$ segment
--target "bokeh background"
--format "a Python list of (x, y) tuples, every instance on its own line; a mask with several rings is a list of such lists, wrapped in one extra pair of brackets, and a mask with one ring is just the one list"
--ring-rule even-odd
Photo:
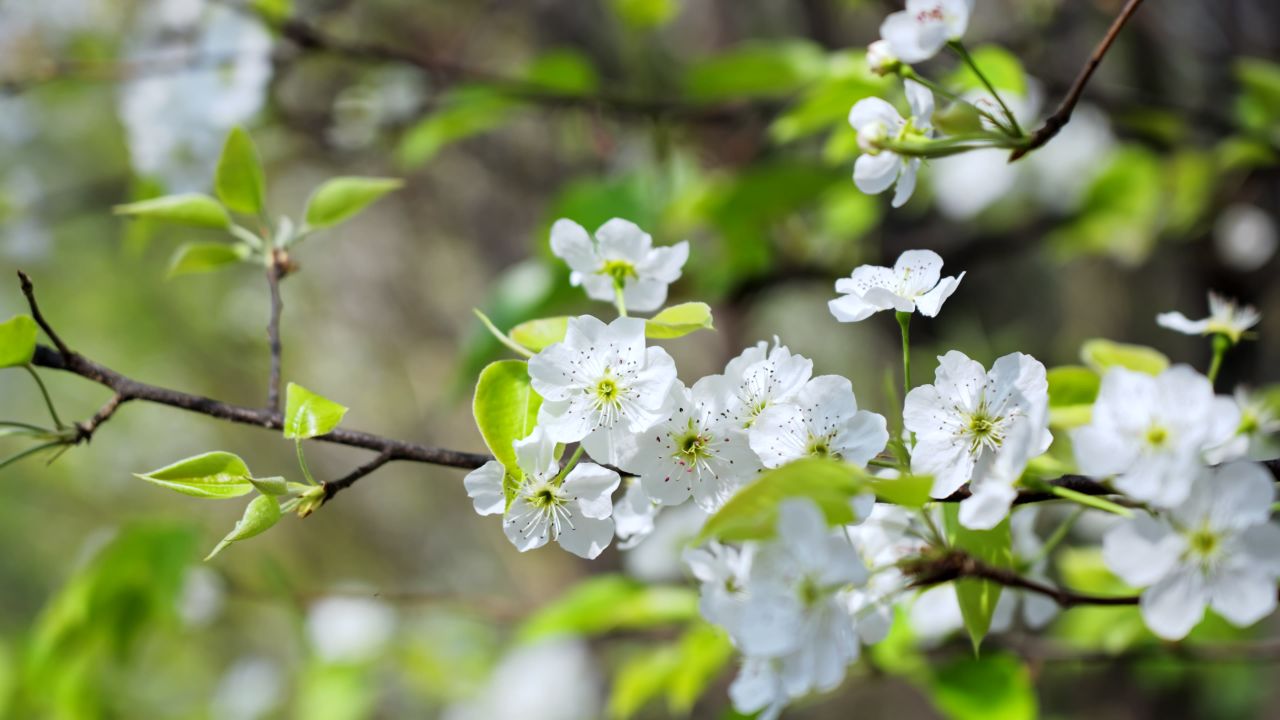
[[(250, 129), (266, 161), (272, 212), (297, 216), (311, 188), (330, 175), (398, 175), (407, 186), (353, 222), (308, 240), (295, 254), (302, 270), (285, 281), (285, 376), (352, 407), (345, 425), (450, 448), (484, 450), (468, 412), (476, 372), (501, 352), (470, 311), (482, 307), (502, 328), (535, 316), (610, 310), (587, 302), (546, 248), (549, 223), (566, 216), (591, 228), (616, 215), (638, 222), (662, 245), (689, 238), (693, 254), (672, 299), (710, 301), (718, 329), (667, 343), (686, 382), (718, 369), (744, 346), (776, 335), (823, 371), (849, 375), (863, 406), (896, 417), (897, 329), (888, 317), (841, 326), (825, 311), (835, 278), (913, 247), (934, 248), (965, 280), (939, 319), (914, 323), (917, 380), (931, 377), (934, 355), (955, 347), (984, 362), (1018, 349), (1053, 365), (1077, 363), (1080, 343), (1095, 336), (1145, 344), (1203, 368), (1209, 344), (1155, 327), (1154, 314), (1172, 308), (1200, 318), (1211, 288), (1262, 308), (1258, 337), (1229, 356), (1222, 378), (1261, 387), (1280, 380), (1280, 283), (1275, 283), (1280, 130), (1280, 6), (1269, 0), (1150, 2), (1141, 8), (1101, 67), (1071, 125), (1045, 149), (1012, 166), (996, 151), (931, 162), (914, 199), (898, 212), (849, 181), (857, 146), (844, 116), (859, 97), (898, 90), (866, 71), (862, 50), (897, 3), (865, 0), (264, 0), (245, 4), (199, 0), (0, 0), (0, 317), (25, 311), (13, 269), (31, 273), (49, 319), (78, 351), (136, 378), (252, 406), (265, 402), (267, 284), (254, 266), (167, 279), (173, 249), (202, 232), (114, 218), (112, 205), (170, 192), (207, 190), (224, 134), (238, 123)], [(382, 469), (303, 522), (289, 517), (269, 533), (200, 563), (242, 507), (167, 493), (130, 476), (213, 448), (239, 453), (259, 475), (298, 476), (291, 445), (274, 434), (136, 403), (50, 466), (39, 456), (0, 470), (0, 707), (12, 718), (408, 718), (570, 720), (613, 716), (733, 718), (724, 690), (734, 670), (722, 637), (698, 624), (678, 552), (700, 518), (671, 511), (650, 541), (589, 564), (552, 548), (520, 556), (494, 520), (473, 515), (457, 470), (398, 464)], [(854, 669), (841, 691), (794, 707), (791, 717), (1273, 717), (1280, 713), (1274, 653), (1210, 664), (1154, 643), (1131, 609), (1075, 610), (1034, 641), (1015, 624), (989, 642), (991, 663), (973, 664), (947, 604), (904, 615), (893, 640)], [(1055, 104), (1120, 6), (1119, 0), (979, 0), (967, 39), (1030, 126)], [(1098, 535), (1085, 523), (1051, 574), (1082, 588), (1113, 586), (1088, 547)], [(64, 416), (85, 419), (106, 399), (106, 391), (70, 375), (43, 373)], [(0, 373), (0, 416), (42, 422), (44, 409), (28, 376)], [(365, 459), (360, 452), (316, 445), (308, 453), (317, 476), (335, 479)], [(1194, 639), (1211, 644), (1266, 637), (1278, 628), (1230, 631), (1210, 622)], [(963, 87), (972, 83), (947, 56), (921, 69)]]

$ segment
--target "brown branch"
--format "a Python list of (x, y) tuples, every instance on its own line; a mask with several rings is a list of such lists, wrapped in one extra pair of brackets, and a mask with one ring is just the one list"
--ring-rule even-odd
[(366, 463), (358, 467), (343, 477), (333, 481), (327, 481), (322, 483), (324, 490), (323, 502), (327, 502), (342, 490), (350, 486), (360, 479), (374, 472), (389, 462), (394, 459), (388, 452), (382, 452)]
[(926, 587), (965, 578), (977, 578), (991, 581), (1007, 587), (1024, 590), (1045, 596), (1053, 600), (1062, 608), (1069, 608), (1080, 605), (1129, 606), (1138, 604), (1139, 596), (1101, 596), (1075, 592), (1065, 588), (1054, 586), (1024, 577), (1011, 570), (989, 565), (962, 551), (952, 550), (939, 555), (924, 557), (909, 561), (903, 566), (903, 570), (914, 579), (912, 587)]
[(1093, 74), (1112, 45), (1123, 27), (1140, 5), (1143, 0), (1127, 0), (1126, 4), (1112, 23), (1108, 31), (1082, 68), (1063, 99), (1056, 109), (1037, 130), (1030, 135), (1026, 143), (1012, 152), (1010, 162), (1015, 161), (1032, 151), (1044, 145), (1057, 135), (1069, 121), (1076, 105)]
[(20, 281), (21, 290), (28, 303), (33, 319), (55, 345), (61, 355), (66, 358), (74, 354), (44, 318), (34, 294), (34, 286), (29, 276), (19, 269), (17, 273)]
[(280, 251), (272, 249), (271, 260), (266, 273), (270, 295), (270, 311), (267, 329), (270, 357), (270, 365), (267, 409), (277, 413), (280, 409), (280, 397), (282, 366), (282, 345), (280, 331), (280, 321), (283, 308), (283, 303), (279, 284), (287, 272), (287, 260), (281, 257)]

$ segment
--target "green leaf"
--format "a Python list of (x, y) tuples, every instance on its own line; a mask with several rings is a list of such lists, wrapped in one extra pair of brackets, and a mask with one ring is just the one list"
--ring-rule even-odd
[(480, 373), (473, 400), (473, 413), (478, 427), (488, 449), (506, 470), (508, 504), (512, 498), (516, 481), (524, 476), (517, 464), (513, 443), (528, 436), (534, 429), (542, 399), (532, 388), (526, 361), (502, 360), (490, 364)]
[[(944, 520), (947, 539), (951, 546), (964, 551), (987, 564), (999, 567), (1012, 567), (1013, 559), (1011, 547), (1012, 543), (1008, 517), (991, 530), (971, 530), (960, 525), (958, 503), (946, 503), (944, 507)], [(983, 639), (989, 630), (992, 616), (995, 610), (1002, 588), (999, 583), (971, 578), (956, 580), (954, 585), (965, 625), (976, 653)]]
[(15, 367), (29, 364), (33, 358), (37, 342), (37, 325), (29, 315), (18, 315), (0, 324), (0, 368)]
[(175, 252), (171, 260), (167, 274), (168, 278), (214, 271), (245, 260), (250, 255), (250, 248), (243, 244), (231, 244), (220, 242), (198, 242), (181, 245)]
[(349, 409), (294, 383), (288, 383), (286, 390), (286, 406), (283, 431), (286, 438), (297, 439), (307, 439), (327, 434), (337, 427)]
[(821, 78), (827, 66), (827, 58), (822, 49), (811, 43), (800, 41), (783, 42), (758, 42), (746, 43), (717, 56), (699, 62), (692, 67), (685, 78), (685, 90), (694, 101), (715, 102), (729, 99), (783, 97), (793, 94)]
[(550, 91), (569, 96), (585, 95), (595, 92), (599, 89), (599, 76), (589, 57), (577, 51), (568, 49), (559, 49), (550, 51), (541, 55), (531, 63), (525, 71), (525, 77), (528, 82)]
[(408, 130), (401, 139), (397, 151), (398, 163), (404, 167), (417, 167), (431, 160), (441, 150), (448, 145), (499, 127), (509, 120), (518, 103), (497, 90), (482, 86), (457, 87), (449, 93), (439, 109)]
[(118, 205), (113, 208), (114, 214), (139, 217), (180, 224), (220, 229), (229, 228), (231, 221), (226, 209), (214, 199), (202, 194), (190, 193), (162, 197)]
[(1029, 669), (1015, 656), (1005, 653), (997, 653), (978, 658), (961, 658), (940, 666), (927, 683), (933, 702), (951, 720), (1034, 720), (1038, 715), (1037, 697)]
[(954, 135), (984, 132), (983, 120), (977, 108), (971, 103), (964, 101), (957, 101), (951, 103), (933, 116), (934, 125), (944, 134)]
[(1069, 429), (1087, 424), (1091, 421), (1092, 407), (1099, 391), (1101, 379), (1097, 373), (1087, 367), (1079, 366), (1060, 366), (1048, 370), (1050, 424), (1056, 428)]
[(257, 150), (249, 134), (243, 128), (237, 127), (229, 133), (217, 166), (215, 178), (215, 190), (218, 197), (226, 207), (235, 212), (248, 215), (257, 215), (265, 210), (265, 176)]
[(850, 501), (857, 495), (867, 491), (866, 473), (851, 465), (834, 459), (806, 458), (760, 473), (755, 481), (739, 491), (718, 511), (707, 520), (697, 542), (713, 539), (736, 541), (767, 539), (775, 533), (779, 505), (786, 499), (797, 497), (810, 498), (821, 508), (830, 524), (846, 524), (855, 520)]
[(618, 575), (600, 575), (581, 582), (558, 599), (540, 609), (524, 622), (516, 635), (521, 642), (531, 642), (558, 635), (594, 635), (621, 629), (641, 629), (689, 621), (697, 618), (698, 593), (687, 587), (649, 585)]
[(866, 477), (864, 481), (866, 490), (874, 492), (879, 500), (908, 508), (918, 509), (922, 507), (932, 499), (930, 495), (933, 483), (933, 477), (925, 475), (905, 475), (894, 478)]
[(1101, 375), (1114, 366), (1154, 375), (1158, 375), (1169, 367), (1170, 361), (1163, 353), (1149, 347), (1115, 342), (1103, 339), (1091, 339), (1082, 344), (1081, 357), (1085, 365)]
[[(1026, 75), (1018, 57), (1006, 49), (996, 45), (985, 45), (970, 51), (970, 55), (983, 74), (998, 91), (1006, 91), (1015, 95), (1026, 95)], [(985, 86), (967, 65), (962, 64), (952, 74), (946, 84), (966, 90), (985, 90)]]
[(679, 660), (675, 671), (670, 679), (667, 694), (669, 708), (673, 715), (689, 715), (697, 701), (733, 657), (733, 646), (727, 634), (721, 628), (700, 622), (694, 624), (681, 638), (678, 648)]
[(670, 644), (646, 648), (633, 654), (622, 663), (613, 678), (608, 705), (608, 717), (617, 720), (628, 720), (633, 717), (651, 701), (661, 695), (671, 679), (677, 673), (680, 658), (678, 648)]
[(147, 473), (135, 474), (138, 478), (184, 494), (202, 498), (223, 499), (245, 495), (253, 490), (251, 473), (242, 459), (232, 453), (217, 451), (191, 457)]
[(365, 177), (338, 177), (327, 181), (317, 188), (308, 201), (305, 213), (305, 221), (311, 228), (324, 228), (334, 226), (351, 218), (385, 195), (402, 187), (403, 183), (400, 179)]
[(264, 532), (276, 524), (281, 516), (281, 512), (278, 499), (271, 495), (262, 494), (256, 497), (248, 504), (243, 515), (231, 532), (220, 541), (204, 560), (209, 561), (232, 543), (251, 538)]
[(689, 302), (667, 307), (646, 321), (645, 336), (651, 339), (669, 339), (681, 337), (702, 329), (714, 329), (710, 306), (701, 302)]
[[(288, 494), (289, 490), (289, 483), (285, 478), (277, 476), (263, 478), (251, 478), (251, 483), (260, 493), (268, 495), (280, 496)], [(310, 486), (304, 486), (304, 488), (310, 489)]]
[(861, 99), (884, 94), (890, 79), (873, 74), (867, 66), (864, 53), (860, 51), (846, 51), (832, 54), (828, 59), (826, 76), (805, 90), (800, 99), (782, 112), (769, 128), (769, 134), (777, 142), (786, 143), (837, 127), (847, 127), (847, 118), (851, 106)]
[(672, 20), (679, 10), (679, 0), (611, 0), (611, 4), (614, 11), (626, 24), (638, 29), (652, 28), (664, 25)]
[(538, 352), (553, 344), (562, 341), (567, 331), (567, 323), (569, 319), (566, 315), (557, 317), (543, 318), (526, 321), (512, 328), (508, 334), (511, 339), (522, 346), (534, 352)]
[(1241, 124), (1248, 128), (1263, 131), (1271, 130), (1275, 139), (1280, 125), (1280, 64), (1261, 58), (1238, 58), (1235, 64), (1235, 73), (1242, 90), (1236, 110)]

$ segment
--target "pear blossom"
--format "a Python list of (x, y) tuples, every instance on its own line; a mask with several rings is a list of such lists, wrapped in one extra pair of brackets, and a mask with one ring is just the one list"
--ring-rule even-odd
[(763, 411), (750, 431), (750, 445), (766, 467), (775, 468), (802, 457), (834, 457), (862, 467), (883, 450), (889, 440), (885, 417), (875, 413), (859, 410), (851, 383), (846, 377), (828, 375), (814, 378), (804, 385), (791, 402), (775, 405)]
[(905, 10), (890, 14), (883, 22), (880, 28), (881, 37), (889, 46), (893, 53), (904, 62), (911, 63), (921, 62), (932, 58), (948, 41), (960, 39), (965, 33), (973, 7), (973, 0), (907, 0)]
[(872, 72), (878, 75), (885, 75), (891, 73), (899, 66), (901, 61), (894, 55), (888, 43), (883, 40), (877, 40), (869, 44), (866, 55), (867, 65)]
[(575, 286), (583, 286), (590, 298), (608, 302), (615, 301), (615, 284), (622, 286), (623, 301), (627, 309), (642, 312), (657, 310), (665, 303), (669, 285), (678, 279), (689, 254), (688, 241), (682, 241), (672, 246), (654, 248), (651, 236), (633, 223), (615, 217), (597, 229), (594, 241), (582, 226), (567, 219), (556, 220), (551, 229), (551, 247), (554, 254), (567, 262), (571, 269), (570, 282)]
[(713, 541), (703, 546), (685, 549), (683, 560), (693, 575), (701, 584), (699, 603), (699, 611), (706, 620), (725, 628), (732, 636), (740, 631), (743, 611), (747, 598), (747, 586), (757, 546), (748, 542), (739, 547), (724, 545)]
[(1208, 294), (1210, 317), (1199, 320), (1190, 320), (1180, 312), (1167, 312), (1157, 315), (1156, 321), (1159, 326), (1190, 335), (1223, 335), (1229, 338), (1232, 343), (1238, 343), (1246, 332), (1260, 321), (1261, 315), (1256, 308), (1250, 305), (1241, 306), (1235, 301), (1213, 292)]
[(746, 429), (751, 427), (763, 411), (776, 404), (790, 402), (812, 376), (812, 360), (793, 353), (775, 337), (772, 350), (764, 340), (745, 350), (727, 363), (724, 374), (707, 376), (708, 389), (717, 394), (723, 418), (735, 426)]
[(646, 496), (664, 505), (678, 505), (692, 496), (699, 507), (708, 512), (714, 512), (760, 468), (760, 463), (748, 442), (745, 431), (724, 417), (721, 411), (723, 401), (718, 392), (718, 382), (704, 377), (690, 390), (678, 382), (673, 386), (668, 404), (672, 415), (644, 433), (631, 436), (618, 464), (623, 469), (639, 476)]
[[(1029, 459), (1046, 451), (1053, 439), (1047, 427), (1048, 388), (1045, 367), (1033, 357), (1017, 352), (997, 359), (989, 371), (957, 350), (940, 357), (934, 384), (917, 387), (907, 395), (904, 408), (904, 428), (915, 434), (916, 442), (911, 454), (912, 472), (935, 477), (931, 496), (944, 499), (968, 481), (984, 492), (996, 489), (1023, 468)], [(1002, 483), (994, 478), (1003, 471)], [(1032, 426), (1027, 431), (1018, 426), (1023, 424)]]
[(556, 441), (538, 426), (529, 437), (514, 443), (517, 464), (522, 473), (514, 498), (509, 507), (505, 507), (504, 480), (507, 472), (498, 461), (490, 461), (465, 477), (464, 484), (477, 512), (482, 515), (504, 514), (504, 530), (509, 540), (522, 552), (543, 546), (550, 540), (556, 541), (565, 549), (581, 557), (593, 559), (607, 547), (614, 534), (612, 495), (621, 482), (617, 472), (592, 463), (578, 463), (563, 478), (559, 478), (560, 467), (555, 455)]
[(847, 610), (847, 591), (866, 582), (867, 571), (854, 547), (843, 533), (830, 531), (821, 510), (809, 499), (792, 499), (780, 504), (776, 539), (760, 545), (753, 559), (738, 631), (731, 636), (748, 660), (730, 692), (739, 712), (778, 711), (786, 699), (835, 688), (843, 678), (847, 666), (858, 658), (860, 648), (854, 620)]
[(1239, 422), (1233, 434), (1221, 445), (1206, 452), (1205, 460), (1213, 465), (1230, 459), (1245, 457), (1252, 459), (1262, 459), (1263, 454), (1270, 452), (1268, 439), (1280, 431), (1280, 418), (1276, 414), (1271, 403), (1242, 387), (1237, 387), (1233, 395), (1240, 417)]
[(1003, 446), (995, 455), (988, 472), (974, 477), (970, 483), (970, 496), (961, 501), (958, 516), (961, 525), (969, 529), (986, 530), (994, 528), (1009, 514), (1017, 494), (1014, 487), (1031, 459), (1043, 453), (1047, 448), (1047, 444), (1042, 445), (1048, 423), (1048, 402), (1035, 404), (1027, 421), (1013, 424)]
[(661, 505), (649, 497), (645, 492), (638, 478), (630, 477), (625, 480), (626, 489), (621, 499), (614, 505), (613, 516), (616, 535), (620, 542), (618, 547), (623, 550), (632, 549), (655, 531), (655, 523), (661, 509)]
[(857, 549), (870, 573), (866, 586), (855, 589), (846, 594), (847, 610), (855, 619), (857, 632), (862, 643), (873, 644), (882, 640), (888, 635), (893, 620), (894, 608), (907, 591), (912, 580), (899, 569), (898, 564), (901, 560), (922, 554), (931, 546), (925, 538), (925, 528), (917, 515), (901, 507), (884, 503), (875, 505), (864, 522), (844, 528), (846, 533)]
[(833, 316), (841, 322), (859, 322), (882, 310), (894, 310), (902, 312), (919, 312), (928, 317), (936, 317), (942, 305), (952, 294), (965, 275), (941, 278), (942, 258), (931, 250), (910, 250), (901, 254), (892, 268), (868, 265), (856, 267), (850, 277), (836, 280), (835, 290), (844, 295), (828, 302), (828, 306)]
[(934, 100), (931, 90), (909, 79), (904, 81), (905, 92), (911, 112), (911, 119), (904, 119), (893, 105), (878, 97), (869, 97), (858, 101), (849, 112), (849, 123), (857, 133), (858, 144), (863, 153), (855, 162), (853, 179), (858, 189), (868, 194), (878, 194), (897, 184), (891, 205), (896, 208), (905, 204), (914, 191), (921, 161), (919, 157), (906, 157), (886, 148), (885, 144), (931, 137)]
[(1081, 473), (1098, 477), (1116, 476), (1115, 487), (1132, 497), (1162, 507), (1172, 507), (1185, 500), (1207, 451), (1222, 446), (1239, 425), (1239, 412), (1231, 398), (1215, 396), (1209, 379), (1185, 365), (1174, 366), (1155, 376), (1120, 368), (1111, 368), (1103, 378), (1089, 425), (1076, 429), (1072, 435), (1075, 457)]
[(1160, 637), (1171, 640), (1182, 639), (1200, 621), (1207, 606), (1236, 626), (1248, 626), (1274, 611), (1277, 603), (1276, 581), (1280, 578), (1280, 528), (1268, 521), (1275, 498), (1274, 479), (1260, 464), (1239, 461), (1209, 469), (1201, 469), (1182, 501), (1160, 516), (1142, 515), (1118, 525), (1103, 538), (1103, 558), (1109, 568), (1129, 584), (1144, 588), (1139, 605), (1147, 626)]
[(593, 316), (580, 316), (569, 320), (564, 340), (546, 348), (529, 360), (529, 371), (532, 387), (544, 400), (538, 414), (538, 423), (553, 441), (561, 443), (580, 442), (593, 459), (616, 466), (630, 434), (646, 432), (667, 417), (671, 389), (677, 379), (673, 358), (662, 348), (645, 346), (645, 324), (642, 319), (621, 317), (607, 325)]

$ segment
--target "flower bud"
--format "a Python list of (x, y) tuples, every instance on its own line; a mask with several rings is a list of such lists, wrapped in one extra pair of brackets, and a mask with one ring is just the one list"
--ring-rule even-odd
[(871, 71), (879, 75), (887, 75), (896, 72), (901, 64), (900, 60), (893, 54), (888, 44), (883, 40), (878, 40), (871, 43), (868, 47), (866, 56), (868, 65)]

